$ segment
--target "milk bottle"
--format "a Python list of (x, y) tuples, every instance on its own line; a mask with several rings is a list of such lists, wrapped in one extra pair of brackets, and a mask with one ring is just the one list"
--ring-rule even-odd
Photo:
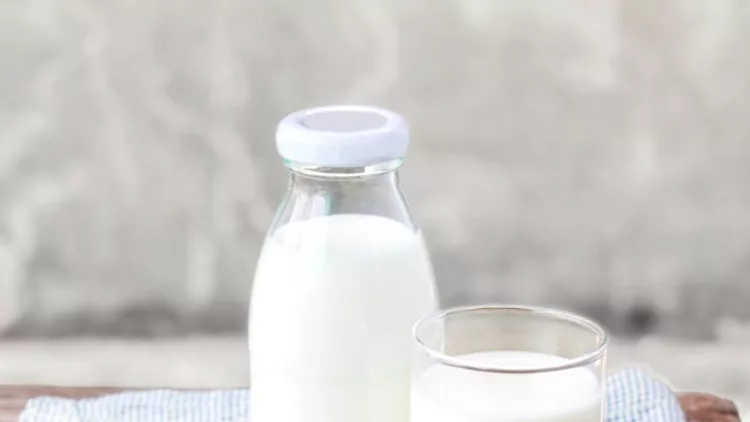
[(430, 259), (420, 232), (414, 223), (398, 183), (398, 172), (410, 141), (407, 125), (399, 115), (375, 107), (331, 106), (300, 111), (285, 118), (277, 128), (277, 148), (289, 170), (289, 188), (267, 236), (256, 270), (250, 309), (249, 336), (251, 379), (251, 422), (408, 422), (410, 397), (411, 328), (417, 319), (438, 308)]

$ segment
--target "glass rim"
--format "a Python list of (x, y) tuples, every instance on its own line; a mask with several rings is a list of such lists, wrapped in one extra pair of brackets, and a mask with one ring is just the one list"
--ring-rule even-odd
[[(455, 307), (435, 312), (418, 320), (413, 327), (412, 334), (419, 350), (425, 353), (431, 358), (442, 364), (462, 369), (486, 372), (508, 374), (529, 374), (553, 372), (582, 367), (596, 362), (603, 358), (606, 353), (609, 342), (609, 336), (606, 330), (599, 324), (588, 318), (572, 312), (558, 309), (543, 307), (520, 305), (496, 304), (486, 304)], [(562, 364), (536, 367), (532, 368), (505, 368), (495, 365), (485, 365), (473, 363), (461, 358), (448, 355), (429, 346), (420, 338), (419, 331), (427, 322), (444, 320), (452, 315), (478, 312), (481, 311), (497, 311), (546, 317), (560, 321), (566, 321), (588, 330), (597, 336), (598, 340), (595, 348), (591, 351), (573, 358)]]

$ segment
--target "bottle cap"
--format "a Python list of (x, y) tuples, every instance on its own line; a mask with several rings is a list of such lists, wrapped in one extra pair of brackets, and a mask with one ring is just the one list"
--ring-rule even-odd
[(400, 158), (406, 154), (409, 142), (409, 130), (405, 119), (391, 111), (376, 107), (367, 106), (336, 105), (306, 109), (290, 114), (279, 123), (276, 134), (277, 150), (284, 159), (305, 164), (332, 167), (355, 167), (372, 165)]

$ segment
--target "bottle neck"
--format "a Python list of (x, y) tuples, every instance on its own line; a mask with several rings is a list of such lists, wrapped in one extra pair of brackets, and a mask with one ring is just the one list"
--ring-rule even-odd
[(288, 161), (284, 162), (290, 172), (291, 181), (304, 181), (306, 178), (316, 182), (327, 181), (336, 181), (340, 182), (346, 180), (353, 181), (357, 179), (391, 179), (397, 184), (397, 172), (403, 163), (403, 158), (389, 161), (368, 166), (346, 167), (325, 167), (305, 164)]
[(305, 165), (292, 162), (285, 163), (289, 170), (289, 184), (287, 192), (274, 222), (272, 231), (290, 222), (308, 220), (313, 218), (343, 214), (355, 214), (385, 217), (399, 222), (416, 231), (408, 206), (399, 186), (398, 170), (404, 160), (400, 159), (368, 166), (337, 168)]

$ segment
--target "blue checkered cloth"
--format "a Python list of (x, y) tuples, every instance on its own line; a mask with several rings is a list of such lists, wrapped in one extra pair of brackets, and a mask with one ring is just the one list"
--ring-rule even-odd
[[(206, 392), (184, 392), (168, 390), (154, 390), (150, 391), (121, 393), (92, 399), (74, 400), (49, 397), (36, 398), (29, 401), (20, 418), (21, 422), (247, 422), (249, 394), (247, 390), (222, 390)], [(655, 378), (647, 370), (635, 368), (618, 371), (607, 380), (606, 422), (686, 422), (675, 395), (668, 386)]]

